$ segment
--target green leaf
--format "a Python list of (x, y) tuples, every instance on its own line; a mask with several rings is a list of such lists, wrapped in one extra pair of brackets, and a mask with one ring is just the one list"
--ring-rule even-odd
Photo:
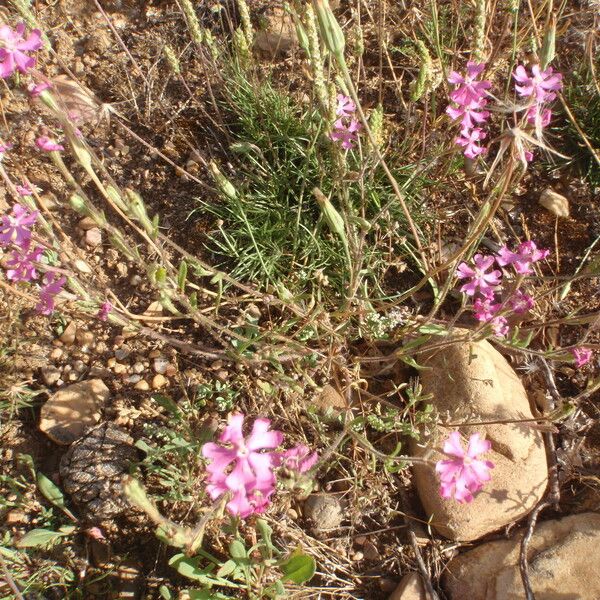
[(291, 581), (297, 584), (302, 584), (308, 581), (314, 576), (316, 569), (316, 564), (314, 558), (298, 549), (293, 552), (280, 566), (283, 573), (282, 581)]
[(188, 268), (186, 261), (182, 260), (179, 267), (178, 276), (178, 287), (182, 294), (185, 290)]
[(37, 486), (41, 494), (50, 502), (55, 506), (59, 508), (75, 521), (77, 520), (73, 514), (66, 508), (64, 496), (60, 488), (56, 485), (46, 476), (39, 471), (36, 476), (36, 480)]
[(230, 544), (229, 548), (230, 556), (234, 559), (247, 559), (247, 554), (245, 546), (240, 540), (233, 540)]
[(192, 589), (188, 590), (185, 590), (191, 600), (231, 600), (231, 597), (218, 592), (213, 591), (209, 590)]
[(175, 402), (169, 397), (161, 394), (153, 394), (151, 398), (155, 401), (166, 410), (173, 415), (181, 419), (181, 412), (179, 408)]
[(216, 575), (219, 577), (226, 577), (232, 574), (236, 570), (238, 566), (234, 560), (228, 560), (217, 570)]
[(158, 590), (160, 595), (163, 600), (174, 600), (174, 597), (170, 590), (164, 585), (161, 585)]
[(59, 532), (45, 529), (33, 529), (25, 534), (15, 545), (20, 548), (39, 547), (45, 546), (59, 539), (68, 535), (68, 533)]
[(214, 585), (218, 585), (226, 587), (239, 588), (239, 585), (228, 580), (212, 574), (213, 564), (205, 568), (200, 567), (200, 557), (188, 557), (183, 554), (178, 554), (170, 558), (169, 565), (175, 568), (179, 574), (210, 587)]
[(264, 519), (258, 519), (256, 523), (257, 530), (258, 530), (262, 539), (262, 546), (267, 550), (266, 555), (262, 553), (263, 548), (261, 548), (261, 554), (263, 554), (263, 558), (271, 558), (272, 554), (278, 550), (275, 547), (272, 542), (272, 534), (273, 530)]

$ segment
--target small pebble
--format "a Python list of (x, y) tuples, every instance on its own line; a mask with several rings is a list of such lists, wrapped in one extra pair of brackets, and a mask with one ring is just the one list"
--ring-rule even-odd
[(135, 384), (134, 388), (138, 390), (145, 391), (149, 390), (150, 386), (147, 381), (143, 380), (142, 380)]
[(120, 363), (116, 363), (113, 367), (113, 372), (116, 374), (122, 374), (126, 372), (127, 370), (127, 365), (125, 365)]
[(132, 369), (134, 373), (138, 374), (144, 372), (145, 368), (143, 364), (141, 362), (137, 362), (133, 365)]
[(157, 358), (161, 356), (161, 354), (160, 350), (156, 349), (149, 352), (148, 356), (151, 359)]
[(153, 360), (153, 369), (156, 373), (164, 375), (166, 372), (169, 365), (168, 359), (164, 357), (159, 357)]
[(84, 346), (93, 346), (95, 342), (95, 337), (94, 333), (87, 330), (77, 329), (76, 335), (76, 339), (78, 343)]
[(128, 383), (136, 384), (140, 382), (142, 379), (141, 375), (137, 374), (134, 374), (129, 376), (124, 380)]
[(61, 348), (54, 348), (50, 354), (50, 359), (55, 360), (57, 360), (61, 358), (63, 354), (63, 352)]
[(210, 367), (213, 370), (217, 370), (222, 369), (223, 365), (223, 361), (221, 360), (217, 360), (213, 362)]
[(90, 217), (85, 217), (79, 221), (78, 226), (81, 229), (85, 231), (95, 228), (97, 226), (95, 221)]
[(141, 275), (135, 274), (130, 278), (130, 284), (135, 287), (136, 286), (138, 286), (142, 281)]
[(87, 230), (85, 234), (85, 239), (86, 245), (92, 248), (99, 247), (102, 243), (102, 232), (98, 227), (94, 227), (94, 228)]
[(107, 361), (107, 367), (111, 369), (115, 366), (117, 361), (115, 357), (110, 357)]
[(49, 366), (47, 367), (42, 367), (41, 372), (42, 378), (45, 384), (49, 386), (55, 385), (60, 378), (60, 370), (53, 366)]
[(165, 374), (168, 377), (173, 377), (176, 375), (177, 371), (177, 367), (172, 364), (168, 364), (167, 367)]
[(158, 374), (153, 377), (152, 384), (152, 388), (155, 389), (160, 389), (163, 387), (168, 384), (168, 380), (162, 374)]
[(77, 360), (73, 363), (73, 367), (77, 373), (83, 373), (86, 369), (87, 368), (85, 364), (82, 360)]
[(75, 322), (71, 321), (67, 326), (59, 338), (61, 342), (62, 342), (66, 345), (71, 345), (75, 342), (76, 336), (76, 330), (77, 330)]
[(221, 370), (219, 370), (216, 374), (216, 378), (220, 380), (221, 381), (226, 381), (229, 377), (229, 372), (223, 369)]
[(68, 381), (69, 381), (73, 382), (78, 380), (79, 376), (79, 374), (75, 372), (71, 372), (68, 376)]
[(125, 359), (126, 358), (130, 355), (131, 351), (130, 347), (126, 345), (123, 345), (115, 351), (115, 358), (120, 361)]

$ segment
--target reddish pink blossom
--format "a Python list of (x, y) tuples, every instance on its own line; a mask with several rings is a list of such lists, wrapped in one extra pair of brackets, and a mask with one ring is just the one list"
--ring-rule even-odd
[(52, 87), (52, 84), (49, 82), (41, 82), (37, 84), (30, 84), (27, 89), (32, 97), (36, 97), (40, 96), (42, 92)]
[(31, 237), (31, 228), (35, 223), (39, 215), (38, 211), (31, 211), (26, 207), (19, 204), (14, 204), (12, 211), (12, 215), (3, 215), (0, 220), (0, 246), (5, 246), (10, 244), (14, 244), (22, 247), (27, 245)]
[(103, 302), (101, 305), (96, 317), (103, 321), (107, 321), (109, 315), (113, 308), (113, 305), (108, 301)]
[(46, 136), (41, 136), (36, 140), (36, 144), (41, 150), (50, 152), (51, 151), (63, 151), (64, 147), (50, 138)]
[(463, 449), (461, 442), (461, 434), (457, 431), (453, 431), (445, 442), (443, 448), (444, 453), (452, 457), (451, 459), (437, 461), (436, 470), (440, 477), (441, 484), (440, 493), (443, 498), (448, 499), (453, 497), (460, 503), (471, 502), (474, 494), (482, 488), (485, 482), (491, 480), (490, 469), (495, 467), (491, 461), (477, 459), (479, 455), (488, 452), (491, 448), (491, 443), (487, 440), (480, 439), (480, 434), (476, 433), (470, 436), (467, 451)]
[(357, 120), (353, 119), (346, 123), (344, 118), (341, 118), (335, 121), (333, 130), (330, 134), (331, 139), (336, 142), (340, 142), (343, 149), (348, 150), (352, 149), (358, 138), (358, 133), (361, 129), (361, 125)]
[(1, 143), (0, 141), (0, 159), (1, 161), (2, 157), (1, 155), (10, 150), (13, 148), (13, 144), (7, 143)]
[(469, 266), (468, 264), (463, 262), (458, 266), (457, 275), (460, 279), (470, 279), (459, 290), (465, 293), (469, 296), (474, 296), (477, 291), (487, 298), (493, 297), (495, 288), (500, 282), (501, 272), (498, 270), (487, 271), (494, 265), (494, 257), (490, 256), (484, 256), (480, 254), (476, 254), (473, 259), (474, 267)]
[(550, 124), (552, 115), (552, 111), (548, 108), (543, 108), (540, 104), (536, 104), (528, 108), (526, 115), (527, 119), (527, 122), (536, 127), (545, 128)]
[(36, 264), (40, 259), (43, 253), (43, 248), (39, 247), (35, 247), (31, 250), (28, 246), (13, 251), (9, 259), (6, 264), (7, 268), (7, 278), (12, 281), (31, 281), (37, 277)]
[(41, 189), (36, 186), (33, 186), (26, 182), (24, 182), (23, 185), (16, 185), (15, 188), (17, 192), (20, 196), (30, 196), (36, 193), (40, 193)]
[(490, 298), (476, 298), (473, 304), (474, 315), (477, 320), (481, 322), (487, 322), (491, 321), (500, 308), (502, 303), (494, 303), (493, 297)]
[(279, 454), (280, 465), (284, 467), (302, 474), (310, 470), (318, 461), (318, 454), (315, 452), (311, 452), (307, 446), (303, 445), (298, 445)]
[(207, 493), (215, 499), (230, 491), (233, 495), (226, 507), (231, 514), (246, 517), (250, 514), (264, 512), (275, 489), (275, 476), (272, 470), (277, 463), (277, 459), (273, 452), (264, 452), (277, 448), (283, 440), (283, 434), (278, 431), (270, 431), (270, 419), (257, 418), (254, 422), (251, 434), (245, 439), (242, 430), (244, 415), (238, 413), (230, 416), (227, 426), (219, 438), (220, 444), (210, 442), (202, 445), (202, 455), (209, 460), (207, 468), (208, 474)]
[(50, 315), (54, 311), (55, 305), (55, 297), (61, 292), (66, 281), (65, 277), (53, 272), (49, 272), (44, 275), (43, 282), (43, 286), (40, 291), (40, 300), (36, 307), (37, 312), (44, 315)]
[(24, 40), (25, 24), (21, 23), (13, 30), (7, 25), (0, 26), (0, 41), (2, 45), (0, 48), (0, 77), (5, 78), (9, 77), (17, 70), (24, 74), (35, 65), (36, 60), (25, 53), (37, 50), (42, 46), (41, 37), (41, 32), (37, 29), (32, 30), (27, 38)]
[(460, 119), (461, 131), (469, 130), (483, 123), (488, 119), (490, 115), (489, 111), (482, 110), (486, 103), (486, 100), (481, 100), (476, 106), (462, 106), (454, 107), (450, 105), (446, 108), (446, 113), (454, 120)]
[(337, 94), (337, 102), (336, 115), (342, 117), (352, 117), (356, 110), (356, 106), (350, 97), (346, 96), (342, 94)]
[(479, 81), (476, 78), (482, 73), (485, 68), (485, 63), (475, 63), (470, 60), (467, 64), (466, 74), (463, 76), (455, 71), (451, 71), (447, 81), (458, 86), (450, 94), (450, 99), (462, 106), (477, 105), (481, 99), (487, 95), (487, 90), (491, 87), (491, 83), (487, 80)]
[(532, 309), (535, 303), (533, 297), (523, 292), (519, 289), (511, 296), (509, 300), (509, 304), (516, 315), (517, 314), (523, 314), (527, 312)]
[(465, 148), (463, 154), (469, 158), (473, 159), (482, 154), (487, 150), (477, 143), (484, 139), (487, 135), (483, 130), (479, 128), (469, 130), (467, 129), (461, 131), (461, 135), (454, 140), (456, 144)]
[(527, 241), (520, 244), (515, 252), (511, 251), (505, 246), (500, 249), (497, 255), (497, 263), (501, 266), (513, 265), (516, 272), (523, 275), (532, 274), (533, 270), (531, 265), (535, 262), (545, 259), (549, 255), (549, 250), (545, 249), (538, 249), (536, 243), (532, 241)]
[(588, 363), (592, 359), (593, 353), (591, 349), (584, 347), (579, 347), (571, 349), (574, 359), (574, 363), (577, 368), (581, 367)]
[(508, 334), (509, 330), (508, 322), (506, 318), (502, 316), (497, 316), (492, 318), (490, 322), (491, 327), (494, 334), (499, 337), (504, 337)]
[(562, 75), (559, 73), (554, 73), (552, 66), (541, 72), (540, 65), (532, 65), (530, 76), (523, 65), (518, 65), (513, 74), (514, 79), (517, 81), (515, 88), (520, 96), (527, 98), (534, 97), (537, 103), (548, 102), (554, 100), (556, 96), (556, 92), (562, 88)]

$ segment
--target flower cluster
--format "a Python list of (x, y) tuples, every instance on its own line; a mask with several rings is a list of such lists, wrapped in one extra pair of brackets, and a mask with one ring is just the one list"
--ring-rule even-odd
[(450, 98), (456, 106), (449, 105), (445, 112), (454, 120), (460, 120), (460, 136), (455, 139), (456, 144), (464, 147), (464, 156), (473, 159), (485, 152), (485, 148), (478, 143), (485, 138), (487, 134), (483, 131), (482, 126), (490, 116), (489, 111), (485, 110), (487, 91), (492, 85), (488, 80), (476, 80), (485, 68), (485, 63), (477, 63), (470, 61), (467, 64), (466, 74), (463, 76), (453, 70), (448, 77), (448, 81), (457, 86), (450, 94)]
[(35, 65), (35, 59), (26, 53), (38, 50), (42, 46), (41, 37), (41, 32), (37, 29), (32, 30), (28, 36), (24, 39), (25, 23), (21, 23), (13, 30), (7, 25), (0, 26), (0, 77), (4, 78), (8, 78), (17, 70), (24, 74)]
[[(461, 279), (467, 280), (459, 290), (467, 295), (474, 298), (473, 306), (475, 318), (481, 322), (490, 324), (495, 335), (503, 338), (509, 331), (507, 319), (497, 314), (502, 307), (502, 303), (496, 300), (496, 294), (500, 288), (502, 271), (493, 268), (495, 262), (500, 267), (512, 266), (518, 275), (527, 275), (533, 273), (532, 264), (546, 258), (550, 251), (538, 249), (534, 241), (528, 241), (520, 244), (514, 252), (510, 250), (505, 246), (500, 249), (496, 256), (484, 256), (478, 253), (474, 256), (472, 266), (464, 262), (459, 264), (456, 275)], [(532, 297), (518, 288), (507, 301), (508, 306), (516, 314), (524, 314), (534, 306), (534, 301)]]
[(573, 357), (574, 363), (577, 368), (581, 367), (588, 363), (592, 359), (593, 353), (591, 349), (584, 347), (576, 347), (571, 350)]
[[(40, 262), (44, 249), (32, 243), (32, 228), (37, 220), (39, 213), (17, 203), (12, 210), (12, 214), (2, 216), (0, 220), (0, 247), (12, 249), (8, 259), (5, 264), (7, 278), (14, 282), (30, 282), (38, 278), (37, 264)], [(54, 273), (46, 273), (42, 279), (42, 286), (40, 292), (40, 301), (36, 307), (41, 314), (50, 315), (54, 309), (54, 298), (61, 291), (66, 279)]]
[(515, 70), (512, 77), (516, 80), (515, 89), (518, 95), (529, 101), (526, 116), (528, 123), (535, 126), (536, 130), (540, 130), (545, 127), (551, 122), (552, 111), (544, 105), (556, 99), (556, 92), (562, 88), (562, 75), (559, 73), (554, 73), (552, 67), (549, 67), (543, 72), (538, 64), (531, 67), (531, 75), (528, 75), (524, 65), (518, 65)]
[(310, 470), (318, 460), (318, 454), (310, 452), (308, 447), (300, 445), (283, 452), (275, 451), (283, 443), (283, 434), (278, 431), (270, 430), (270, 419), (258, 418), (254, 421), (250, 435), (245, 439), (242, 429), (245, 417), (242, 413), (231, 414), (227, 425), (219, 438), (219, 444), (210, 442), (203, 445), (202, 454), (209, 462), (207, 466), (208, 478), (207, 492), (213, 500), (228, 492), (233, 494), (226, 507), (230, 513), (244, 518), (252, 514), (264, 512), (275, 490), (276, 480), (275, 468), (283, 467), (301, 474)]
[(468, 447), (466, 453), (462, 446), (461, 437), (459, 431), (453, 431), (445, 442), (443, 448), (444, 453), (453, 458), (438, 461), (435, 466), (441, 482), (440, 493), (443, 498), (448, 499), (453, 497), (460, 503), (472, 502), (474, 494), (482, 488), (485, 482), (491, 480), (490, 469), (494, 468), (494, 464), (488, 460), (481, 460), (476, 457), (491, 450), (490, 440), (482, 440), (478, 433), (472, 434), (469, 439)]
[(340, 143), (341, 147), (346, 150), (352, 149), (358, 138), (358, 133), (361, 128), (360, 122), (355, 117), (356, 106), (352, 99), (340, 93), (337, 97), (337, 104), (336, 115), (338, 118), (333, 125), (333, 131), (329, 134), (332, 140)]

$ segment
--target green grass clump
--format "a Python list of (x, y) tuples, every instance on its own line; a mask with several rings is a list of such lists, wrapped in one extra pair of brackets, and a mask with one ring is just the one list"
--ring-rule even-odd
[[(364, 280), (370, 280), (378, 295), (384, 294), (379, 286), (394, 252), (396, 259), (407, 253), (393, 245), (406, 234), (405, 221), (393, 192), (382, 170), (376, 163), (363, 136), (362, 147), (343, 156), (328, 138), (328, 124), (317, 109), (316, 103), (299, 104), (286, 92), (278, 89), (268, 81), (256, 81), (238, 70), (229, 81), (226, 96), (228, 131), (233, 168), (227, 176), (235, 188), (235, 193), (222, 193), (218, 201), (202, 200), (202, 210), (215, 216), (216, 228), (209, 233), (208, 246), (233, 277), (257, 283), (267, 288), (280, 289), (282, 285), (295, 296), (325, 289), (325, 296), (342, 297), (347, 294), (351, 269)], [(343, 241), (331, 231), (313, 194), (314, 187), (319, 188), (343, 217), (352, 255), (350, 260)], [(394, 169), (399, 182), (407, 182), (414, 173), (415, 164)], [(418, 183), (414, 181), (411, 185), (413, 195)], [(389, 227), (394, 233), (390, 244)], [(386, 233), (386, 243), (379, 243)]]

